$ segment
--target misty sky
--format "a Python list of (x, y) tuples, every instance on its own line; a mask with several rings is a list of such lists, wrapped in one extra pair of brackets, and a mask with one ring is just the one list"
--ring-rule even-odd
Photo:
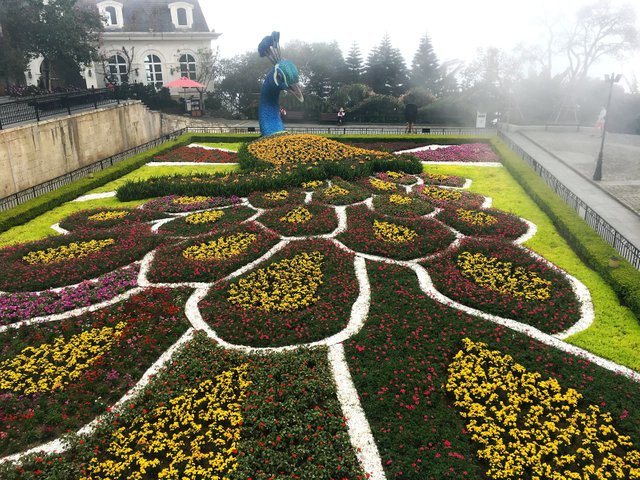
[[(217, 2), (210, 0), (200, 2), (210, 28), (223, 34), (213, 46), (219, 46), (222, 58), (226, 58), (249, 51), (255, 51), (262, 37), (276, 30), (281, 32), (281, 43), (284, 47), (288, 41), (296, 39), (308, 42), (326, 42), (337, 41), (345, 57), (354, 42), (358, 42), (364, 60), (375, 45), (379, 44), (385, 33), (389, 35), (392, 45), (400, 49), (409, 67), (422, 36), (428, 32), (439, 61), (455, 59), (471, 61), (478, 47), (495, 46), (509, 51), (519, 43), (536, 43), (545, 19), (572, 18), (580, 6), (593, 3), (586, 0), (466, 0), (429, 2), (422, 0), (414, 0), (382, 3), (383, 7), (374, 6), (374, 2), (361, 0), (269, 1), (248, 0)], [(640, 82), (640, 53), (636, 52), (635, 56), (625, 61), (613, 60), (594, 67), (590, 75), (595, 76), (611, 70), (631, 78), (634, 72)], [(628, 0), (610, 0), (613, 5), (629, 4)], [(640, 18), (640, 5), (635, 12)], [(636, 17), (636, 24), (640, 26), (640, 19)]]

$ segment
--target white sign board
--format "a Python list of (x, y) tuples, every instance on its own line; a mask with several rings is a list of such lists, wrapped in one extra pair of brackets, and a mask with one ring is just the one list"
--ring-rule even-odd
[(476, 123), (476, 128), (486, 128), (486, 118), (487, 114), (483, 113), (477, 112)]

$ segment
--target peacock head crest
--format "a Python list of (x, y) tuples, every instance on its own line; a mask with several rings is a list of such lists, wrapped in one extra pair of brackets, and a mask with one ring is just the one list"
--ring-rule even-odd
[(263, 38), (258, 47), (258, 51), (261, 57), (266, 57), (274, 64), (273, 73), (273, 84), (280, 90), (286, 90), (291, 91), (302, 103), (303, 97), (299, 82), (299, 74), (296, 65), (292, 62), (286, 59), (282, 59), (279, 44), (280, 33), (274, 31), (272, 34)]

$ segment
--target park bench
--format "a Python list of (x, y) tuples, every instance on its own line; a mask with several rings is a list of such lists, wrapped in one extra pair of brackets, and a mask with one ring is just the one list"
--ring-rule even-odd
[(303, 121), (305, 118), (304, 111), (288, 111), (286, 116), (282, 118), (284, 119), (282, 120), (289, 121)]
[(326, 122), (337, 123), (337, 113), (335, 112), (327, 112), (323, 113), (320, 113), (319, 121), (322, 122)]

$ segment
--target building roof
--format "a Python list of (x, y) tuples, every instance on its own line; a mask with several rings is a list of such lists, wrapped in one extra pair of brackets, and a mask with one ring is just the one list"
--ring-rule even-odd
[[(193, 24), (191, 28), (176, 28), (172, 22), (169, 4), (176, 2), (178, 0), (116, 0), (122, 4), (123, 22), (124, 24), (123, 28), (106, 27), (104, 31), (131, 32), (210, 32), (210, 31), (198, 0), (179, 0), (193, 5)], [(80, 0), (77, 4), (96, 6), (104, 0)]]

